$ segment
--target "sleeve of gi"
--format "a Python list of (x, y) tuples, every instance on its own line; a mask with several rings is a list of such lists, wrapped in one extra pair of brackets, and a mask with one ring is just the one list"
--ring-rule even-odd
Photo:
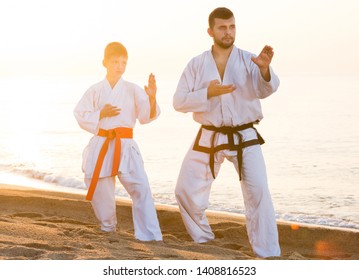
[(95, 99), (95, 95), (96, 91), (93, 87), (88, 90), (85, 93), (76, 106), (74, 110), (74, 115), (80, 127), (89, 132), (93, 134), (97, 134), (99, 127), (100, 110)]
[(207, 112), (209, 109), (209, 105), (207, 97), (207, 88), (196, 89), (195, 85), (196, 73), (195, 61), (193, 58), (188, 64), (184, 70), (181, 76), (175, 93), (173, 97), (173, 106), (175, 110), (185, 113), (190, 112)]
[(257, 98), (262, 99), (268, 97), (278, 89), (280, 82), (278, 77), (274, 72), (271, 66), (269, 67), (270, 71), (271, 80), (268, 82), (264, 80), (257, 65), (251, 61), (251, 57), (256, 55), (250, 54), (247, 57), (247, 63), (249, 64), (250, 72), (250, 73), (252, 77), (252, 84)]

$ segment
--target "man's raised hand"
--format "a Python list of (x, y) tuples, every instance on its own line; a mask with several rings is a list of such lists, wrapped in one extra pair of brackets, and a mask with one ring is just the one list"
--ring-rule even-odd
[(270, 75), (269, 66), (271, 62), (274, 55), (273, 48), (270, 46), (266, 45), (262, 50), (260, 54), (256, 57), (252, 57), (251, 60), (257, 65), (260, 70), (262, 76), (266, 81), (270, 81)]

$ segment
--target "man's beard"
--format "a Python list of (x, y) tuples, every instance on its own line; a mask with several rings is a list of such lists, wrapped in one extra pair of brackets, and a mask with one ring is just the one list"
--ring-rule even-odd
[(227, 39), (231, 39), (229, 42), (225, 42), (223, 41), (216, 38), (214, 38), (214, 40), (215, 44), (224, 49), (227, 49), (232, 47), (234, 43), (234, 39), (231, 37)]

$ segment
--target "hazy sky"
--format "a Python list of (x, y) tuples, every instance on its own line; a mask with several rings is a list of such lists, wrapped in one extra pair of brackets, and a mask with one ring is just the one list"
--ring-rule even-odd
[(190, 58), (210, 48), (212, 41), (206, 32), (208, 15), (215, 7), (226, 6), (235, 13), (237, 28), (236, 46), (257, 54), (266, 43), (272, 45), (275, 51), (273, 64), (277, 72), (290, 75), (305, 74), (359, 74), (359, 22), (358, 17), (359, 5), (357, 0), (248, 0), (244, 1), (190, 0), (173, 1), (165, 0), (68, 0), (55, 1), (41, 0), (0, 0), (0, 26), (1, 30), (0, 59), (0, 75), (41, 75), (46, 74), (57, 75), (98, 74), (104, 71), (101, 64), (104, 46), (111, 41), (121, 41), (129, 50), (129, 59), (128, 74), (134, 75), (152, 72), (157, 74), (179, 75)]

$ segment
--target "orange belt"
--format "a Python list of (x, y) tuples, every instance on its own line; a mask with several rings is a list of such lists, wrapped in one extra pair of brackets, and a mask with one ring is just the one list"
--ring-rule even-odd
[(108, 130), (100, 129), (97, 135), (103, 137), (107, 138), (104, 143), (100, 151), (96, 164), (91, 181), (86, 198), (86, 199), (91, 201), (96, 188), (103, 162), (108, 149), (109, 143), (111, 140), (115, 139), (115, 147), (113, 163), (111, 176), (116, 176), (120, 165), (121, 149), (121, 138), (133, 138), (133, 128), (119, 127), (112, 129)]

